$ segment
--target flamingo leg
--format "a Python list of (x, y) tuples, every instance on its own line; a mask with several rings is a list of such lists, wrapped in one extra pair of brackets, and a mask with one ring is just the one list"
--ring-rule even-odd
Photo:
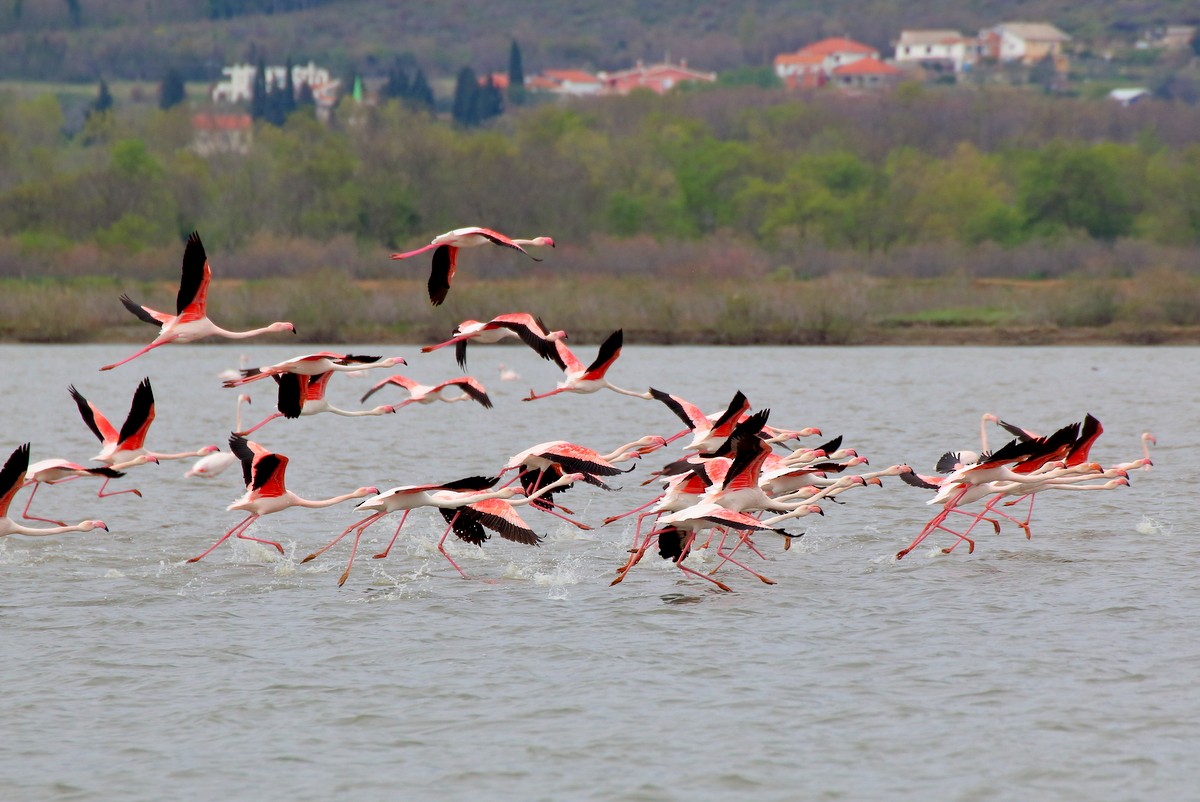
[(257, 424), (241, 432), (235, 432), (234, 435), (248, 436), (275, 419), (283, 416), (281, 412), (276, 411), (268, 416)]
[(720, 564), (709, 573), (711, 574), (726, 562), (730, 562), (736, 566), (741, 568), (757, 578), (764, 583), (770, 585), (777, 584), (775, 581), (751, 569), (733, 557), (733, 550), (727, 553), (723, 553), (722, 546), (718, 544), (717, 554), (722, 560)]
[(58, 526), (66, 526), (65, 522), (29, 515), (29, 508), (36, 493), (42, 483), (38, 481), (31, 481), (33, 488), (22, 513), (22, 518), (28, 520), (33, 520), (46, 522), (54, 524)]
[(411, 509), (406, 509), (403, 514), (397, 527), (393, 535), (386, 548), (381, 552), (373, 555), (373, 559), (382, 559), (387, 557), (397, 539), (401, 529)]
[(237, 524), (223, 535), (211, 546), (201, 554), (186, 561), (189, 563), (194, 563), (202, 559), (208, 555), (229, 538), (237, 532), (244, 529), (250, 525), (253, 521), (260, 516), (256, 513), (251, 513), (247, 518)]
[(573, 519), (552, 509), (541, 507), (537, 507), (535, 508), (561, 519), (585, 531), (592, 530), (593, 527)]
[(280, 543), (266, 539), (259, 538), (247, 535), (245, 532), (248, 527), (248, 525), (236, 534), (237, 538), (251, 541), (266, 545), (274, 546), (281, 555), (285, 554), (285, 550)]
[(639, 512), (653, 505), (661, 499), (661, 494), (649, 501), (624, 513), (609, 517), (603, 520), (602, 526), (611, 523), (635, 513)]
[(460, 574), (464, 579), (470, 579), (449, 555), (444, 548), (444, 543), (453, 526), (462, 510), (457, 511), (438, 542), (437, 548), (450, 563)]
[(99, 490), (97, 496), (103, 498), (127, 493), (131, 493), (139, 497), (142, 497), (141, 491), (133, 488), (105, 493), (104, 491), (112, 477), (106, 477)]
[(301, 560), (301, 564), (305, 563), (314, 559), (322, 554), (342, 539), (352, 530), (369, 524), (386, 513), (376, 513), (363, 520), (353, 523), (337, 536), (324, 546), (306, 556)]
[(347, 580), (355, 558), (360, 539), (365, 529), (370, 524), (370, 519), (357, 527), (346, 568), (339, 578), (338, 583), (339, 587), (343, 586)]
[(698, 577), (715, 585), (722, 590), (728, 592), (732, 592), (730, 588), (722, 582), (684, 565), (684, 561), (690, 552), (691, 546), (695, 539), (695, 534), (693, 531), (688, 537), (681, 549), (681, 556), (675, 562), (676, 566), (683, 572)]
[(522, 401), (531, 401), (549, 397), (566, 391), (566, 388), (559, 388), (540, 395), (534, 393), (532, 389), (530, 391), (530, 395), (522, 399)]
[(634, 550), (626, 563), (617, 569), (617, 577), (610, 584), (610, 586), (620, 583), (625, 577), (630, 569), (640, 561), (658, 534), (650, 532), (647, 536), (641, 548)]
[(176, 335), (171, 335), (164, 339), (158, 340), (141, 349), (132, 355), (115, 363), (104, 366), (99, 369), (102, 371), (107, 371), (122, 365), (148, 352), (153, 349), (172, 342), (179, 337)]

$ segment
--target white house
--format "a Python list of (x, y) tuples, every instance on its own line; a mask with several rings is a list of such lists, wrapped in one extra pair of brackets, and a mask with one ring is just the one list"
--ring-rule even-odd
[[(257, 70), (256, 65), (241, 64), (221, 69), (225, 79), (215, 85), (211, 91), (211, 96), (214, 103), (236, 103), (250, 100), (253, 92), (253, 85)], [(336, 88), (338, 82), (332, 81), (328, 69), (317, 67), (311, 60), (307, 65), (293, 65), (292, 70), (292, 82), (297, 91), (302, 84), (307, 83), (314, 92), (314, 96), (320, 106), (323, 96), (330, 94), (327, 90), (331, 87)], [(281, 87), (286, 85), (287, 68), (283, 66), (267, 66), (265, 69), (267, 86)], [(336, 100), (336, 91), (328, 101)]]
[(978, 39), (965, 37), (959, 31), (946, 29), (935, 30), (903, 30), (895, 47), (895, 61), (899, 64), (918, 64), (925, 67), (961, 73), (967, 70), (978, 61), (983, 48)]
[(986, 31), (981, 32), (980, 39), (989, 45), (989, 55), (1003, 62), (1019, 61), (1027, 65), (1035, 64), (1047, 56), (1057, 59), (1062, 56), (1065, 43), (1071, 40), (1071, 37), (1050, 23), (1035, 23), (1011, 22), (998, 25)]

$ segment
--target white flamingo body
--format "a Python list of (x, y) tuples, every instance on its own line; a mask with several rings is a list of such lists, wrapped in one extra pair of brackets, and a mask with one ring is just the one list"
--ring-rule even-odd
[(29, 462), (30, 444), (25, 443), (14, 450), (0, 471), (0, 538), (11, 534), (36, 537), (75, 532), (87, 532), (99, 528), (107, 531), (108, 527), (101, 520), (89, 520), (73, 525), (60, 525), (48, 528), (37, 528), (27, 527), (8, 518), (8, 510), (17, 492), (25, 485)]
[(525, 246), (556, 247), (553, 238), (542, 236), (531, 239), (515, 239), (490, 229), (474, 226), (453, 230), (437, 236), (427, 245), (411, 251), (391, 254), (391, 260), (401, 260), (433, 250), (432, 268), (428, 284), (428, 292), (432, 305), (440, 305), (445, 299), (456, 271), (458, 250), (492, 244), (513, 249), (539, 261), (525, 250)]

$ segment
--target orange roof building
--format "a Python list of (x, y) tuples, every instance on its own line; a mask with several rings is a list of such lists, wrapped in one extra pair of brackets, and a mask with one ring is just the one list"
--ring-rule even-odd
[(865, 58), (880, 59), (880, 52), (871, 46), (843, 37), (833, 37), (816, 42), (793, 53), (780, 54), (774, 58), (774, 70), (788, 88), (803, 88), (820, 86), (831, 80), (835, 69)]

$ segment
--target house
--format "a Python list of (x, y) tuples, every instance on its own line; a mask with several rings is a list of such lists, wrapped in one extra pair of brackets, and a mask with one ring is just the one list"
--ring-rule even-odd
[(892, 85), (898, 81), (902, 71), (896, 67), (871, 57), (866, 57), (834, 68), (831, 78), (838, 86), (846, 88), (867, 89), (879, 88)]
[(594, 96), (603, 92), (604, 82), (597, 76), (582, 70), (570, 69), (548, 69), (526, 80), (526, 89), (534, 91), (541, 91), (568, 96)]
[(248, 153), (251, 147), (253, 138), (253, 123), (249, 114), (241, 113), (204, 113), (194, 115), (192, 119), (193, 138), (192, 149), (201, 156), (208, 156), (219, 153)]
[(1168, 25), (1159, 39), (1159, 45), (1168, 50), (1178, 50), (1190, 47), (1195, 38), (1196, 32), (1196, 27), (1191, 25)]
[(666, 62), (646, 66), (639, 60), (634, 68), (611, 73), (601, 72), (597, 76), (603, 84), (603, 93), (623, 95), (640, 88), (648, 89), (659, 94), (664, 94), (680, 84), (690, 82), (714, 83), (717, 78), (716, 73), (698, 71), (689, 69), (685, 58), (677, 65)]
[[(250, 64), (239, 64), (231, 67), (223, 67), (222, 74), (226, 77), (212, 87), (210, 95), (213, 102), (230, 104), (250, 101), (253, 93), (253, 86), (258, 67)], [(310, 62), (306, 65), (293, 65), (291, 69), (293, 85), (297, 91), (303, 83), (311, 88), (319, 110), (328, 110), (336, 101), (340, 81), (331, 78), (328, 70)], [(268, 87), (285, 87), (287, 79), (287, 68), (283, 66), (267, 66), (265, 78)]]
[(900, 64), (915, 64), (934, 71), (959, 73), (969, 70), (979, 59), (982, 47), (978, 39), (965, 37), (956, 30), (943, 29), (939, 30), (903, 30), (895, 47), (895, 63)]
[(1117, 102), (1124, 107), (1128, 107), (1152, 95), (1147, 88), (1142, 87), (1116, 88), (1108, 93), (1108, 97)]
[(775, 73), (789, 89), (820, 86), (831, 80), (835, 69), (865, 58), (881, 59), (879, 51), (871, 46), (843, 37), (835, 37), (822, 40), (790, 54), (780, 54), (774, 58)]
[(1050, 55), (1058, 64), (1064, 56), (1064, 45), (1072, 38), (1053, 25), (1048, 23), (1035, 23), (1013, 22), (1000, 24), (979, 34), (985, 56), (1007, 63), (1018, 62), (1030, 67)]

